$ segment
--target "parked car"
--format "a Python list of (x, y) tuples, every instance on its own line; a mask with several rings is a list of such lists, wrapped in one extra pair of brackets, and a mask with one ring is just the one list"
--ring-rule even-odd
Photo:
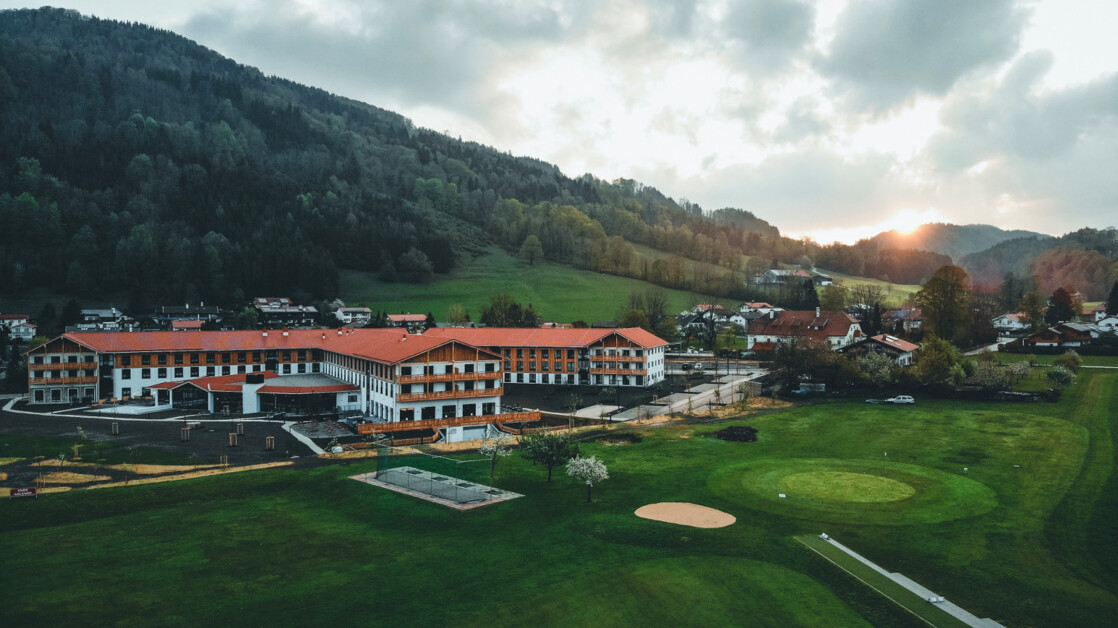
[(887, 399), (885, 403), (898, 404), (914, 404), (915, 402), (913, 396), (904, 395), (900, 395), (892, 398)]

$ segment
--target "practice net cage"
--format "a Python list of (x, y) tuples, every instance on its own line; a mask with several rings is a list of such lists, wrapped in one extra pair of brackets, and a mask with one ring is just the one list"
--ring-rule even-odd
[(377, 444), (376, 471), (366, 477), (379, 483), (403, 489), (420, 497), (426, 496), (460, 505), (502, 500), (520, 495), (483, 484), (488, 480), (489, 458), (460, 459), (421, 452), (409, 447), (395, 447)]

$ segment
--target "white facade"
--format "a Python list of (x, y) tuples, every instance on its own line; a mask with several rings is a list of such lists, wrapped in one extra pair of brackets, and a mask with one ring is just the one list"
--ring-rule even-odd
[(357, 307), (342, 307), (335, 311), (335, 316), (341, 323), (358, 327), (366, 325), (371, 321), (372, 313), (370, 309), (365, 307), (355, 308)]
[(1111, 333), (1118, 333), (1118, 315), (1111, 315), (1098, 319), (1095, 324), (1101, 331)]
[(1022, 331), (1029, 329), (1029, 325), (1023, 323), (1020, 319), (1021, 315), (1014, 315), (1004, 314), (991, 319), (992, 327), (999, 331), (1008, 332)]

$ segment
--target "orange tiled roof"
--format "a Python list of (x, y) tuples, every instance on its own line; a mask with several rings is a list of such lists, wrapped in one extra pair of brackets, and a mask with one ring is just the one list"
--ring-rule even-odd
[(640, 328), (607, 329), (601, 328), (505, 328), (488, 327), (484, 328), (438, 328), (427, 330), (423, 335), (445, 338), (453, 338), (472, 345), (487, 347), (505, 346), (514, 347), (546, 347), (579, 348), (587, 347), (613, 334), (617, 334), (646, 349), (667, 345), (666, 341)]
[(822, 311), (817, 318), (815, 310), (804, 311), (784, 310), (751, 321), (748, 333), (754, 335), (799, 336), (819, 341), (827, 338), (847, 335), (851, 326), (858, 323), (856, 319), (842, 311)]
[(450, 339), (412, 335), (401, 329), (354, 329), (349, 330), (179, 331), (141, 332), (75, 332), (64, 334), (64, 337), (100, 353), (133, 353), (148, 352), (233, 351), (318, 349), (393, 364), (446, 344)]

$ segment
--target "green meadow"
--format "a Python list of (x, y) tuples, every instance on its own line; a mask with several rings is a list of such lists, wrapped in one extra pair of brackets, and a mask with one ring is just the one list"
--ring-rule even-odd
[[(617, 428), (636, 435), (629, 444), (613, 435), (584, 443), (583, 452), (604, 459), (611, 473), (586, 503), (586, 490), (558, 469), (553, 480), (515, 455), (500, 461), (492, 484), (525, 497), (471, 510), (458, 511), (348, 479), (376, 468), (365, 460), (302, 470), (267, 470), (163, 484), (76, 491), (0, 503), (4, 569), (0, 570), (0, 603), (7, 626), (291, 625), (586, 625), (925, 626), (923, 621), (829, 562), (796, 538), (825, 532), (888, 570), (902, 573), (980, 617), (989, 617), (1009, 626), (1107, 626), (1118, 614), (1118, 479), (1114, 472), (1118, 372), (1087, 369), (1057, 403), (978, 403), (919, 399), (914, 407), (873, 405), (852, 401), (824, 402), (712, 422), (702, 419), (660, 427), (634, 425)], [(638, 506), (663, 501), (693, 502), (731, 513), (737, 523), (718, 529), (692, 528), (635, 517)], [(721, 442), (712, 434), (728, 424), (749, 424), (759, 431), (756, 443)], [(459, 464), (464, 479), (488, 482), (488, 464)]]
[[(586, 271), (546, 262), (528, 266), (518, 258), (492, 247), (486, 254), (472, 260), (447, 275), (437, 275), (435, 280), (425, 284), (389, 283), (378, 281), (373, 273), (348, 270), (341, 271), (341, 298), (349, 305), (366, 305), (374, 310), (392, 313), (432, 313), (439, 322), (445, 320), (449, 306), (459, 303), (466, 307), (474, 321), (479, 320), (482, 307), (488, 304), (490, 295), (505, 292), (523, 305), (531, 304), (544, 319), (563, 323), (579, 320), (587, 322), (615, 319), (630, 293), (659, 287), (640, 280)], [(692, 303), (709, 302), (713, 297), (701, 296), (685, 291), (664, 289), (670, 300), (669, 312), (673, 315), (690, 308)]]

